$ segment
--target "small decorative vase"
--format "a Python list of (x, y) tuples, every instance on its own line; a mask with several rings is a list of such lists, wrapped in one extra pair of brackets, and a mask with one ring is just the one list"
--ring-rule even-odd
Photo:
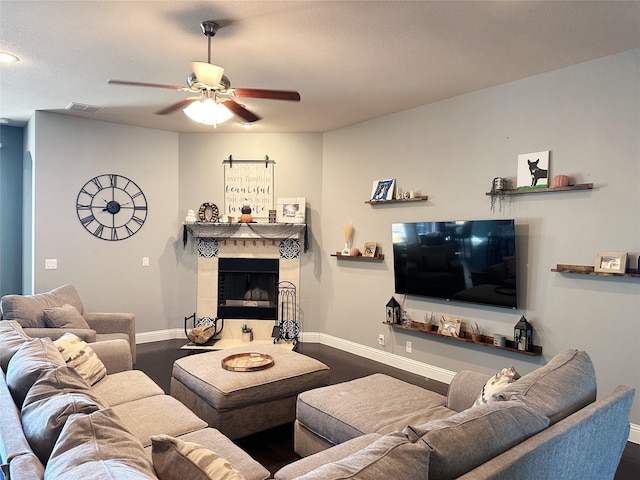
[(472, 333), (471, 336), (472, 341), (476, 343), (481, 343), (482, 341), (482, 335), (480, 334), (476, 334)]
[(185, 218), (185, 223), (190, 223), (188, 224), (195, 223), (196, 221), (196, 217), (195, 212), (193, 209), (189, 209)]
[(349, 250), (349, 255), (352, 256), (359, 256), (360, 253), (358, 248), (356, 247), (351, 247)]
[(248, 343), (252, 341), (253, 341), (253, 332), (243, 332), (242, 335), (242, 342), (244, 343)]

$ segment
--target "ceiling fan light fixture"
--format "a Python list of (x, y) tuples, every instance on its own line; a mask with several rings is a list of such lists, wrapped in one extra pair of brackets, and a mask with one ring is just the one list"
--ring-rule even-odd
[(224, 68), (207, 62), (192, 62), (192, 69), (198, 82), (204, 83), (209, 86), (215, 86), (220, 84), (224, 72)]
[(225, 107), (226, 106), (217, 103), (211, 98), (202, 98), (194, 101), (182, 111), (193, 121), (207, 125), (213, 125), (215, 126), (229, 120), (234, 114)]

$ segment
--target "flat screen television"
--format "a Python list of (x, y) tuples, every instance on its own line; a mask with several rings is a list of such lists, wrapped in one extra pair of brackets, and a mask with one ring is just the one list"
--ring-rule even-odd
[(395, 291), (397, 293), (516, 309), (518, 296), (517, 290), (515, 224), (512, 220), (483, 220), (399, 223), (392, 224)]

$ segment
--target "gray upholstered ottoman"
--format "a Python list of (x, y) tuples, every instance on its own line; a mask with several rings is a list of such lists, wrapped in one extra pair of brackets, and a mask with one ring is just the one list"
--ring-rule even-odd
[(439, 394), (383, 374), (374, 374), (369, 376), (301, 393), (297, 401), (297, 416), (294, 432), (294, 451), (304, 457), (313, 454), (362, 435), (373, 433), (382, 435), (393, 432), (401, 431), (408, 425), (419, 425), (437, 419), (449, 417), (457, 413), (445, 407), (446, 397)]
[[(278, 345), (251, 345), (247, 346), (193, 355), (179, 359), (174, 363), (170, 388), (171, 395), (179, 400), (206, 422), (232, 439), (238, 438), (295, 421), (296, 400), (299, 393), (329, 384), (329, 367), (316, 360)], [(272, 367), (262, 370), (247, 372), (228, 371), (221, 367), (222, 358), (241, 352), (256, 352), (271, 355), (276, 363)]]

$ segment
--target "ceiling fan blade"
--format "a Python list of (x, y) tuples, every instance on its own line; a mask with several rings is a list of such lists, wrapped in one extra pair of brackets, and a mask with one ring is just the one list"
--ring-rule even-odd
[(190, 90), (184, 87), (171, 85), (159, 84), (142, 82), (138, 82), (117, 80), (109, 80), (107, 84), (112, 84), (130, 86), (136, 86), (157, 88), (161, 88), (174, 90), (185, 91)]
[(188, 105), (194, 101), (198, 99), (198, 97), (191, 97), (184, 99), (166, 107), (154, 113), (160, 115), (164, 115), (173, 113), (180, 109), (184, 109)]
[(269, 90), (259, 89), (233, 88), (234, 91), (237, 97), (254, 98), (259, 98), (279, 100), (300, 101), (300, 94), (295, 91)]
[(232, 112), (246, 121), (246, 122), (251, 123), (260, 120), (261, 118), (238, 103), (231, 99), (225, 99), (220, 102)]

